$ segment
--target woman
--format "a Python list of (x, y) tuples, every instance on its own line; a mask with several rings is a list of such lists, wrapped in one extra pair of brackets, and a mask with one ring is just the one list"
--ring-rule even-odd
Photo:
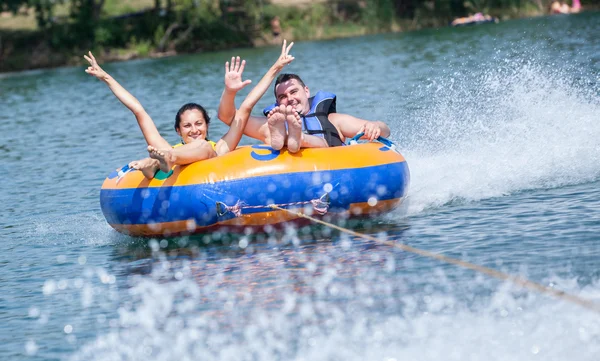
[[(165, 172), (169, 172), (173, 165), (183, 165), (225, 154), (236, 148), (240, 140), (252, 109), (267, 90), (271, 83), (284, 66), (292, 62), (295, 58), (288, 54), (294, 43), (287, 46), (284, 40), (280, 57), (248, 95), (238, 110), (228, 132), (216, 143), (207, 139), (208, 129), (210, 120), (205, 109), (200, 105), (193, 103), (185, 104), (176, 114), (175, 129), (182, 139), (182, 144), (172, 147), (160, 134), (153, 121), (144, 109), (140, 102), (99, 66), (91, 51), (83, 57), (91, 64), (85, 71), (89, 74), (105, 82), (113, 93), (134, 115), (148, 145), (149, 158), (131, 162), (130, 167), (142, 171), (146, 178), (151, 179), (159, 168)], [(238, 56), (225, 64), (225, 80), (226, 90), (237, 91), (250, 84), (251, 80), (241, 81), (245, 64)]]

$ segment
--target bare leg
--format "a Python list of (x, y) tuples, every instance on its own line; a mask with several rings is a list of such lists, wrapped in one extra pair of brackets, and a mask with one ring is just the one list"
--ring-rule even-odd
[(270, 139), (271, 147), (276, 150), (280, 150), (283, 146), (285, 142), (286, 138), (285, 119), (285, 106), (274, 107), (268, 114), (267, 121), (270, 135)]
[(300, 116), (290, 105), (286, 109), (286, 121), (288, 125), (288, 134), (287, 147), (289, 152), (293, 153), (298, 152), (301, 146), (303, 134), (302, 131), (302, 121)]
[(190, 143), (174, 148), (159, 150), (152, 146), (148, 146), (148, 150), (150, 157), (156, 160), (160, 163), (160, 169), (166, 173), (170, 171), (174, 165), (186, 165), (197, 161), (209, 159), (217, 155), (215, 151), (207, 141), (203, 140), (197, 140)]
[(152, 146), (148, 146), (148, 151), (151, 158), (158, 160), (160, 169), (161, 170), (166, 173), (170, 171), (175, 163), (172, 154), (173, 149), (163, 150), (159, 150)]
[(144, 176), (148, 179), (153, 179), (156, 172), (159, 168), (160, 164), (158, 160), (150, 158), (145, 158), (140, 160), (129, 163), (129, 167), (141, 171)]
[(329, 147), (329, 146), (325, 140), (325, 139), (318, 137), (314, 135), (303, 134), (302, 137), (302, 143), (301, 147), (304, 148), (324, 148)]

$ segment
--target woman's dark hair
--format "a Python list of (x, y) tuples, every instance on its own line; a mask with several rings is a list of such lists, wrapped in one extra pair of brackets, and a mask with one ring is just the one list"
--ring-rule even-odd
[[(180, 126), (181, 118), (182, 114), (189, 110), (197, 110), (201, 112), (204, 118), (207, 125), (208, 126), (210, 122), (210, 119), (205, 108), (198, 104), (194, 103), (190, 103), (183, 105), (178, 111), (175, 118), (175, 122), (174, 127), (176, 131), (179, 130)], [(207, 128), (206, 138), (208, 141), (208, 130)]]

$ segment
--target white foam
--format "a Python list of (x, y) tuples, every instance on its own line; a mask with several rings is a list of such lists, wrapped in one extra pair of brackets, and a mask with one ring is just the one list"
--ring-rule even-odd
[[(355, 294), (352, 302), (338, 302), (332, 297), (315, 289), (316, 298), (288, 287), (282, 304), (265, 307), (260, 302), (244, 307), (245, 301), (222, 289), (221, 293), (191, 279), (166, 283), (145, 279), (129, 291), (135, 301), (135, 306), (120, 309), (118, 326), (80, 349), (72, 360), (233, 360), (384, 360), (512, 360), (564, 360), (595, 361), (600, 353), (600, 327), (596, 315), (576, 305), (520, 290), (509, 284), (500, 285), (484, 303), (469, 306), (447, 292), (408, 292), (393, 299), (401, 306), (402, 312), (387, 312), (372, 306), (365, 298), (378, 295), (373, 292), (378, 286), (367, 283), (349, 289)], [(598, 284), (577, 290), (576, 282), (563, 281), (574, 286), (570, 291), (589, 298), (600, 298)], [(357, 299), (361, 287), (369, 288), (361, 300)], [(209, 302), (213, 307), (206, 309), (206, 298), (225, 302)], [(329, 286), (348, 287), (330, 280)]]
[(91, 213), (86, 213), (65, 215), (58, 219), (45, 219), (41, 221), (38, 219), (32, 220), (32, 226), (28, 231), (28, 236), (42, 244), (49, 242), (55, 243), (61, 239), (71, 243), (74, 240), (82, 245), (89, 245), (100, 246), (108, 244), (113, 244), (131, 240), (125, 236), (114, 231), (106, 222), (103, 216), (97, 213)]
[(403, 153), (408, 161), (411, 172), (410, 207), (409, 212), (414, 213), (458, 199), (477, 200), (509, 194), (522, 190), (548, 188), (594, 181), (600, 176), (600, 168), (596, 165), (600, 156), (600, 99), (595, 89), (571, 83), (559, 73), (547, 71), (533, 64), (521, 64), (515, 61), (504, 67), (491, 70), (474, 79), (457, 74), (453, 77), (431, 82), (427, 88), (419, 90), (432, 100), (432, 106), (416, 114), (417, 130), (407, 138)]

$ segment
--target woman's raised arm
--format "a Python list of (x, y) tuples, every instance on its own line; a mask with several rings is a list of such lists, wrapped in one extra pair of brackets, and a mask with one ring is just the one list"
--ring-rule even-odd
[[(255, 87), (249, 93), (238, 110), (236, 111), (228, 131), (217, 144), (216, 151), (218, 155), (224, 154), (236, 148), (241, 138), (253, 108), (268, 89), (270, 85), (280, 71), (288, 64), (292, 62), (294, 58), (289, 52), (294, 43), (287, 44), (285, 39), (282, 46), (282, 51), (280, 56), (275, 63), (267, 72)], [(241, 78), (242, 67), (240, 73)]]
[(161, 149), (170, 148), (169, 143), (161, 136), (152, 119), (147, 113), (139, 101), (99, 66), (91, 51), (83, 57), (91, 64), (85, 71), (87, 73), (106, 83), (115, 96), (134, 114), (141, 130), (148, 145)]

